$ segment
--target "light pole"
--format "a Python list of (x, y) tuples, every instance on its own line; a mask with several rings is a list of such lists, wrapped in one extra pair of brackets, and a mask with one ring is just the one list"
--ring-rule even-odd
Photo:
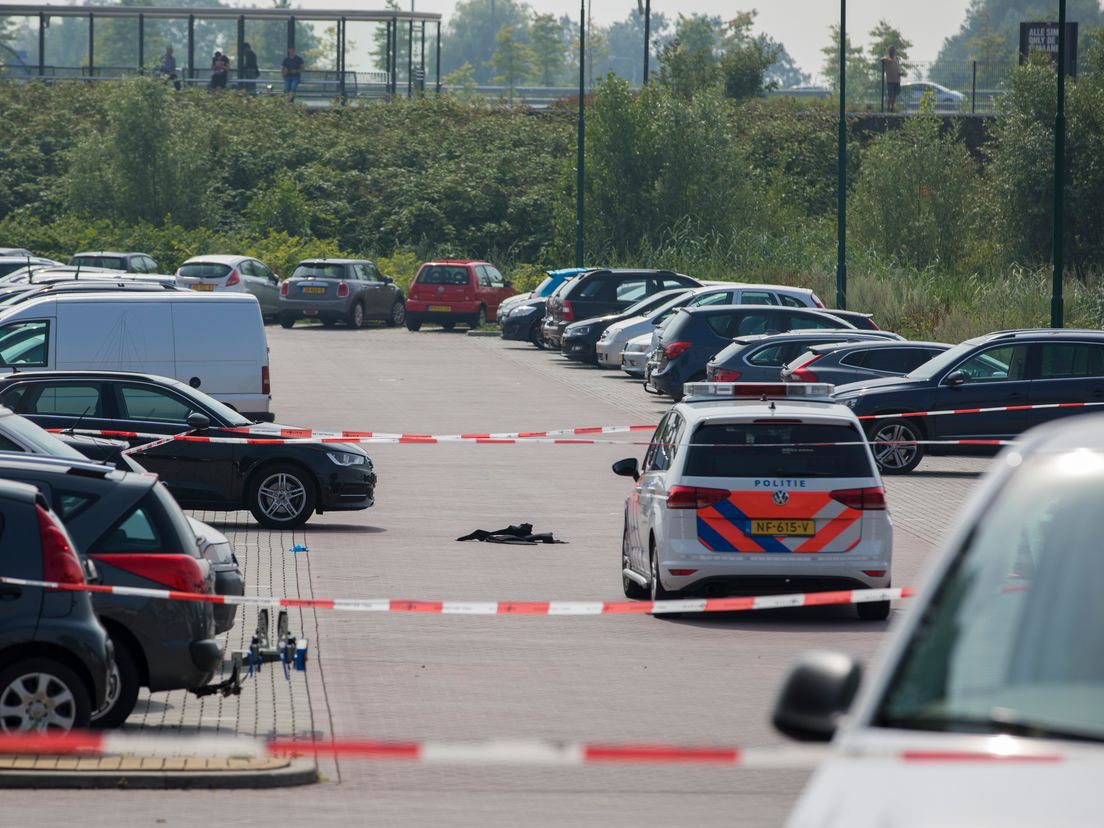
[(1066, 0), (1059, 0), (1057, 71), (1057, 105), (1055, 119), (1053, 230), (1053, 268), (1052, 283), (1051, 328), (1062, 328), (1064, 323), (1063, 273), (1064, 269), (1064, 194), (1065, 172), (1065, 112)]
[(644, 15), (644, 47), (643, 70), (643, 79), (642, 84), (647, 85), (649, 81), (650, 40), (650, 12), (651, 0), (645, 0)]
[(845, 103), (846, 99), (846, 0), (840, 0), (839, 53), (839, 82), (838, 86), (839, 102), (837, 186), (838, 187), (837, 220), (838, 237), (837, 242), (836, 294), (836, 308), (846, 309), (846, 291), (847, 283), (846, 260), (846, 117)]
[(586, 28), (586, 0), (580, 0), (579, 61), (579, 73), (577, 143), (577, 182), (575, 266), (579, 268), (583, 267), (584, 255), (584, 191), (585, 179), (584, 156), (585, 132), (585, 50)]

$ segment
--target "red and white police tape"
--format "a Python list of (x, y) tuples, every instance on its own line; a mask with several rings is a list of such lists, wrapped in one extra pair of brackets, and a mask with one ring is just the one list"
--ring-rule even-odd
[(633, 743), (564, 742), (535, 739), (462, 741), (305, 740), (279, 739), (268, 741), (236, 736), (162, 736), (114, 732), (73, 732), (67, 733), (35, 732), (0, 734), (0, 755), (261, 759), (302, 756), (408, 762), (443, 765), (493, 765), (565, 767), (630, 764), (680, 764), (715, 765), (754, 770), (811, 769), (827, 758), (915, 762), (963, 762), (1055, 763), (1086, 756), (1027, 749), (1009, 754), (1006, 745), (994, 745), (993, 751), (905, 751), (865, 756), (842, 755), (822, 745), (749, 748), (721, 745), (709, 746)]
[(284, 608), (303, 608), (341, 611), (459, 615), (481, 615), (578, 616), (751, 611), (784, 608), (856, 604), (909, 598), (915, 595), (915, 588), (861, 589), (760, 596), (649, 601), (479, 601), (384, 599), (306, 599), (269, 596), (229, 596), (111, 585), (61, 583), (0, 576), (0, 583), (62, 591), (81, 592), (218, 604)]

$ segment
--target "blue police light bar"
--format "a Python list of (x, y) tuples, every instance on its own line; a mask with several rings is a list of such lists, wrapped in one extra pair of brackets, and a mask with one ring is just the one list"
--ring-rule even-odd
[(713, 383), (707, 382), (697, 382), (684, 384), (684, 393), (686, 397), (715, 399), (830, 399), (835, 386), (828, 383), (780, 383), (730, 382)]

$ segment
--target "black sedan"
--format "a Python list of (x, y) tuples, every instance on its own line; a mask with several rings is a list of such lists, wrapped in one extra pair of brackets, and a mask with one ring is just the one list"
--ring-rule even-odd
[(528, 300), (512, 308), (498, 319), (501, 329), (501, 335), (504, 340), (527, 341), (541, 349), (545, 347), (542, 330), (542, 325), (546, 311), (546, 298), (538, 298)]
[(675, 299), (689, 292), (691, 288), (677, 288), (653, 294), (644, 298), (622, 311), (569, 324), (563, 330), (561, 341), (561, 352), (566, 358), (592, 364), (598, 364), (596, 345), (604, 331), (615, 323), (646, 315)]
[[(376, 477), (371, 459), (358, 445), (297, 443), (265, 444), (173, 441), (140, 453), (140, 464), (157, 474), (184, 508), (219, 510), (248, 509), (261, 525), (271, 528), (294, 528), (306, 522), (314, 512), (358, 510), (373, 506)], [(170, 435), (193, 431), (196, 436), (219, 437), (244, 436), (230, 429), (249, 428), (253, 436), (283, 441), (280, 425), (254, 423), (209, 396), (176, 380), (135, 373), (83, 371), (19, 373), (0, 379), (0, 403), (47, 429), (107, 431)], [(150, 442), (149, 438), (129, 437), (131, 445)]]

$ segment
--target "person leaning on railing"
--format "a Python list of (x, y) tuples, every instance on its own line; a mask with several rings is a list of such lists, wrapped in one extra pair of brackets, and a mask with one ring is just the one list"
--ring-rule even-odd
[(172, 83), (174, 88), (178, 91), (182, 88), (177, 73), (176, 63), (172, 45), (166, 47), (165, 53), (162, 57), (159, 69), (160, 76), (165, 80)]

